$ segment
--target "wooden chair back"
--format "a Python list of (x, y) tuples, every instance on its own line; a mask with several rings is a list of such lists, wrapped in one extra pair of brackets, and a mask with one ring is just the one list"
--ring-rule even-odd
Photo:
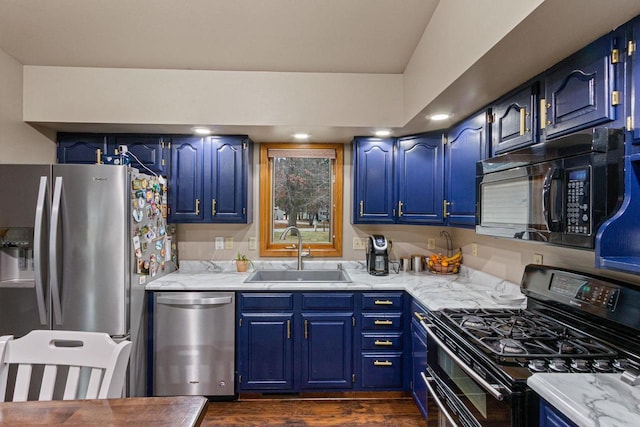
[[(0, 402), (4, 401), (11, 390), (7, 390), (10, 368), (17, 366), (12, 396), (12, 401), (27, 401), (32, 381), (41, 380), (37, 400), (53, 400), (55, 387), (62, 382), (64, 386), (63, 400), (82, 399), (111, 398), (122, 397), (123, 388), (131, 349), (131, 341), (116, 343), (106, 333), (71, 331), (34, 330), (21, 338), (15, 339), (9, 335), (0, 337)], [(37, 379), (31, 375), (36, 364), (44, 367), (42, 377)], [(86, 371), (90, 372), (87, 385), (81, 387), (81, 379)]]

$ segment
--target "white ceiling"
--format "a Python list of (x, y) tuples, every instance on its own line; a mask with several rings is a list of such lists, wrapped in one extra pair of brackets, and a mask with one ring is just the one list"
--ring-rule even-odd
[(402, 73), (438, 4), (437, 0), (96, 0), (0, 0), (0, 48), (24, 65), (213, 70), (371, 73)]
[[(403, 73), (440, 0), (0, 0), (0, 49), (25, 65), (88, 67), (344, 73)], [(640, 12), (640, 0), (544, 0), (543, 4), (454, 83), (445, 89), (404, 127), (393, 129), (397, 136), (429, 130), (423, 114), (440, 109), (455, 111), (457, 120), (472, 112)], [(188, 127), (143, 125), (46, 123), (51, 129), (69, 131), (154, 132), (190, 132)], [(290, 140), (291, 126), (225, 126), (217, 129), (223, 133), (246, 133), (258, 142)], [(364, 129), (328, 127), (309, 129), (317, 140), (347, 141)]]

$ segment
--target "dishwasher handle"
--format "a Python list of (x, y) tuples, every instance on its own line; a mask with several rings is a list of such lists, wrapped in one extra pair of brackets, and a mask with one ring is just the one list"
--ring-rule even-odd
[(165, 304), (186, 306), (199, 305), (221, 305), (228, 304), (233, 302), (233, 297), (229, 296), (221, 297), (185, 297), (169, 296), (163, 295), (165, 296), (157, 296), (157, 304)]

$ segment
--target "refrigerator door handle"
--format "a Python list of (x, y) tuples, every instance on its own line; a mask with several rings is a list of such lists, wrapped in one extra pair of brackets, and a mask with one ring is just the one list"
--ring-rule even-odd
[(58, 326), (62, 324), (61, 296), (60, 287), (60, 280), (58, 268), (59, 268), (59, 261), (62, 255), (58, 249), (59, 247), (58, 242), (59, 238), (60, 217), (61, 197), (63, 182), (62, 177), (56, 177), (53, 196), (49, 245), (49, 254), (50, 286), (51, 286), (54, 321)]
[(48, 209), (48, 181), (46, 176), (41, 176), (39, 186), (37, 199), (34, 232), (33, 264), (35, 276), (35, 287), (38, 312), (41, 325), (47, 325), (47, 315), (45, 301), (45, 282), (42, 259), (44, 251), (43, 234), (46, 233), (45, 226), (45, 220)]

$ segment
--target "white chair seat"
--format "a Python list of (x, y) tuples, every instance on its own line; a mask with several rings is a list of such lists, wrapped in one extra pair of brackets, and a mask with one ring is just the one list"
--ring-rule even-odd
[[(12, 401), (27, 401), (32, 380), (37, 381), (32, 375), (34, 365), (45, 366), (39, 391), (38, 400), (53, 400), (55, 386), (63, 380), (64, 386), (63, 400), (80, 399), (111, 398), (121, 397), (131, 348), (131, 341), (116, 343), (106, 333), (67, 331), (33, 330), (22, 338), (16, 339), (9, 335), (0, 337), (0, 401), (4, 401), (9, 394), (8, 385), (9, 371), (12, 366), (17, 366)], [(87, 387), (80, 387), (82, 369), (91, 371)], [(66, 379), (57, 377), (66, 374)]]

